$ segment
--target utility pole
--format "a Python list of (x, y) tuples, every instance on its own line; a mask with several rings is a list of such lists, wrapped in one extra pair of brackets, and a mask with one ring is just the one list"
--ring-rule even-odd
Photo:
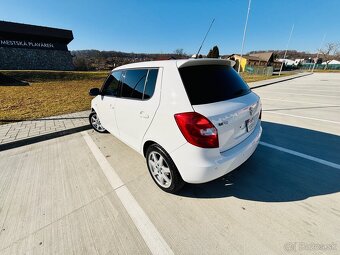
[(284, 61), (285, 61), (287, 52), (291, 38), (294, 28), (295, 24), (293, 24), (289, 37), (286, 48), (282, 64), (281, 65), (279, 73), (279, 77), (281, 74), (281, 72), (283, 67)]
[[(326, 33), (325, 33), (322, 40), (320, 47), (318, 50), (317, 57), (316, 56), (316, 60), (317, 62), (320, 52), (321, 48), (324, 43), (325, 37), (326, 37)], [(314, 64), (311, 72), (313, 73), (316, 65), (316, 63), (314, 60)]]
[(251, 1), (252, 0), (249, 0), (248, 5), (248, 7), (246, 19), (244, 30), (242, 44), (241, 49), (241, 53), (240, 57), (241, 57), (239, 62), (238, 69), (238, 73), (240, 73), (240, 68), (242, 60), (243, 54), (244, 46), (246, 35), (248, 20), (250, 11)]

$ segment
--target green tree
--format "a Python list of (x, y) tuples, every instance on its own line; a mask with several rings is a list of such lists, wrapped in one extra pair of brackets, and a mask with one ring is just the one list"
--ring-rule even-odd
[(212, 49), (210, 49), (208, 55), (207, 53), (207, 58), (212, 58)]
[(211, 49), (210, 50), (207, 56), (209, 58), (219, 58), (220, 54), (219, 56), (219, 51), (218, 46), (215, 46)]

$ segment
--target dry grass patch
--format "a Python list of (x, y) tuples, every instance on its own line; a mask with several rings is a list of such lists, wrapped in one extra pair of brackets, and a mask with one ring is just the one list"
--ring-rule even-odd
[(261, 75), (255, 75), (247, 73), (241, 73), (241, 77), (248, 83), (253, 82), (264, 80), (276, 78), (292, 75), (296, 74), (295, 72), (293, 73), (284, 73), (280, 75), (282, 76), (275, 75), (271, 76)]
[[(44, 78), (40, 76), (27, 79), (24, 79), (30, 81), (31, 86), (0, 86), (0, 103), (1, 107), (0, 116), (0, 120), (1, 124), (11, 121), (18, 120), (29, 120), (44, 117), (69, 113), (86, 110), (90, 109), (90, 102), (92, 98), (88, 94), (89, 89), (93, 87), (100, 87), (108, 72), (100, 73), (85, 74), (85, 78), (74, 73), (70, 75), (56, 80), (53, 76)], [(18, 74), (13, 77), (18, 77)]]
[(314, 69), (314, 72), (319, 73), (340, 73), (340, 68), (339, 70), (335, 70), (327, 69), (325, 70), (321, 69), (323, 70), (319, 69)]

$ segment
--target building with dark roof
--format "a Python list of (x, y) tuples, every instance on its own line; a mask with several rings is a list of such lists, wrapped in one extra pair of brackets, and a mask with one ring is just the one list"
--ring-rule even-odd
[(73, 34), (71, 30), (60, 29), (54, 28), (9, 22), (4, 21), (0, 21), (0, 70), (73, 70), (74, 68), (70, 51), (68, 49), (68, 45), (73, 39)]
[(272, 66), (274, 70), (280, 69), (281, 63), (275, 60), (274, 59), (273, 52), (264, 52), (266, 53), (261, 53), (245, 55), (241, 56), (237, 54), (233, 54), (228, 56), (223, 57), (229, 59), (236, 61), (237, 65), (240, 63), (241, 67), (240, 70), (243, 71), (246, 69), (246, 66), (253, 67), (267, 67)]

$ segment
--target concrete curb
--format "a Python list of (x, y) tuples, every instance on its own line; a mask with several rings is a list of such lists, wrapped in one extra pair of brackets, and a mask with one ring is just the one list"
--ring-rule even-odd
[(19, 147), (36, 143), (64, 136), (68, 135), (87, 130), (91, 129), (91, 125), (84, 125), (86, 126), (82, 126), (74, 128), (64, 130), (56, 132), (38, 136), (33, 137), (3, 144), (0, 145), (0, 152), (3, 151)]
[[(248, 84), (251, 89), (254, 89), (270, 85), (282, 82), (299, 78), (303, 77), (314, 74), (312, 73), (304, 73), (302, 74), (301, 74), (289, 76), (282, 78), (271, 79), (257, 82), (250, 83)], [(264, 84), (259, 84), (259, 83), (263, 83)], [(258, 84), (260, 85), (255, 85)]]

